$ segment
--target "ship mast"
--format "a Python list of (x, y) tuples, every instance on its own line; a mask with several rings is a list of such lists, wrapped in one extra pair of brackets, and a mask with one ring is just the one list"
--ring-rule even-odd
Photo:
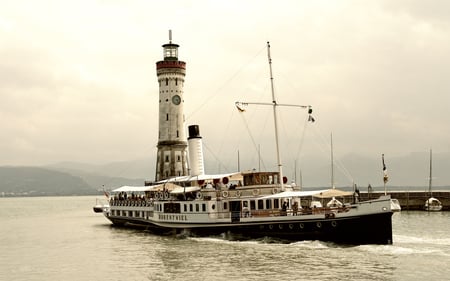
[(267, 46), (268, 56), (270, 75), (271, 87), (272, 99), (272, 103), (250, 102), (236, 102), (235, 104), (237, 108), (240, 112), (244, 112), (243, 106), (250, 105), (248, 104), (257, 105), (268, 105), (272, 106), (274, 119), (275, 135), (276, 148), (279, 179), (281, 190), (284, 191), (284, 186), (283, 171), (282, 167), (280, 150), (279, 145), (279, 136), (277, 118), (277, 107), (280, 106), (298, 107), (303, 108), (308, 108), (308, 112), (309, 116), (308, 121), (315, 122), (314, 118), (311, 116), (312, 110), (311, 106), (287, 104), (280, 104), (276, 102), (274, 87), (272, 71), (272, 62), (270, 52), (270, 42), (267, 42)]
[(333, 146), (333, 137), (331, 132), (331, 188), (334, 189), (335, 189), (334, 172), (334, 163)]
[(430, 161), (429, 166), (429, 193), (431, 198), (432, 196), (432, 149), (430, 149), (430, 158), (429, 156), (430, 160), (428, 161)]
[(277, 120), (277, 103), (275, 97), (272, 69), (272, 62), (270, 52), (270, 44), (268, 41), (267, 44), (268, 58), (270, 73), (270, 77), (271, 87), (273, 110), (274, 121), (276, 146), (277, 160), (279, 175), (279, 179), (281, 186), (281, 190), (285, 190), (284, 189), (283, 170), (282, 167), (280, 151), (279, 146), (279, 136)]

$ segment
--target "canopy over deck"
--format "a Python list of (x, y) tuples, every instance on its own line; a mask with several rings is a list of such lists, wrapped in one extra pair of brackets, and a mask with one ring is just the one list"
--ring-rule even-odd
[(223, 174), (207, 175), (187, 176), (174, 177), (158, 182), (158, 184), (177, 182), (186, 182), (197, 181), (218, 180), (225, 178), (228, 178), (229, 181), (233, 181), (242, 180), (243, 178), (242, 174), (240, 173), (230, 173), (228, 174)]
[(263, 199), (268, 198), (276, 198), (297, 197), (309, 197), (309, 196), (321, 198), (341, 197), (342, 196), (350, 196), (354, 193), (353, 192), (349, 192), (343, 191), (336, 189), (325, 189), (327, 190), (305, 191), (287, 191), (263, 197)]
[(196, 186), (191, 186), (193, 187), (178, 187), (174, 189), (169, 193), (174, 194), (179, 194), (189, 192), (194, 192), (200, 190), (200, 187)]
[(142, 192), (161, 191), (166, 190), (171, 191), (177, 188), (183, 188), (173, 183), (164, 183), (162, 184), (155, 185), (149, 186), (123, 186), (112, 191), (113, 192)]

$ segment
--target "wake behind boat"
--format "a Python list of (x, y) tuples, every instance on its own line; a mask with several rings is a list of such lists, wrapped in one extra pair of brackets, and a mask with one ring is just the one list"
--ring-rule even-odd
[[(189, 135), (187, 144), (183, 138), (184, 118), (170, 118), (176, 114), (182, 116), (182, 86), (184, 79), (185, 63), (177, 60), (177, 45), (172, 43), (170, 34), (170, 43), (164, 45), (164, 60), (157, 63), (157, 72), (160, 84), (160, 133), (158, 147), (156, 182), (139, 187), (124, 186), (113, 191), (110, 201), (110, 207), (102, 212), (114, 225), (139, 226), (161, 234), (174, 234), (187, 233), (200, 236), (229, 234), (240, 239), (271, 237), (292, 241), (311, 240), (318, 240), (349, 244), (392, 244), (392, 213), (390, 196), (382, 196), (377, 199), (361, 202), (351, 193), (333, 189), (313, 191), (297, 191), (283, 176), (279, 153), (276, 111), (277, 106), (293, 106), (277, 104), (272, 87), (273, 103), (268, 103), (273, 107), (279, 172), (240, 172), (216, 175), (205, 175), (204, 168), (201, 136), (198, 125), (188, 126)], [(343, 204), (327, 207), (322, 201), (331, 198), (340, 198)], [(308, 109), (309, 119), (312, 120), (310, 106), (297, 106)], [(238, 109), (242, 111), (242, 106), (252, 104), (237, 102)], [(268, 50), (271, 79), (272, 74), (269, 43)], [(189, 148), (189, 162), (184, 163)]]

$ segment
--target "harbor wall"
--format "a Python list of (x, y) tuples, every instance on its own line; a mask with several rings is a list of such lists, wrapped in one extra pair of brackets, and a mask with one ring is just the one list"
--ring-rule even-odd
[[(392, 191), (386, 193), (392, 197), (398, 200), (401, 206), (402, 210), (424, 210), (424, 205), (426, 200), (430, 197), (430, 193), (426, 191)], [(433, 191), (432, 196), (440, 200), (443, 206), (442, 211), (450, 211), (450, 191)], [(364, 200), (377, 198), (384, 194), (384, 192), (361, 192), (360, 194), (361, 200)]]

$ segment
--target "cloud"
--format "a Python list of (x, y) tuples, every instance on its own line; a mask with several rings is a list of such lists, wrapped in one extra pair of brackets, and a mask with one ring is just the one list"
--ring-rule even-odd
[(357, 1), (224, 1), (173, 1), (169, 12), (165, 3), (142, 1), (41, 1), (24, 5), (20, 1), (1, 3), (3, 14), (0, 18), (0, 136), (1, 164), (43, 164), (60, 161), (107, 162), (143, 157), (153, 157), (157, 140), (157, 100), (158, 88), (154, 63), (162, 58), (161, 45), (168, 41), (168, 29), (173, 29), (173, 40), (180, 45), (180, 59), (188, 62), (185, 89), (185, 111), (187, 124), (199, 124), (206, 144), (215, 157), (210, 156), (212, 169), (235, 169), (237, 149), (241, 154), (242, 168), (258, 167), (258, 155), (254, 143), (262, 147), (265, 166), (276, 168), (271, 111), (260, 107), (248, 110), (244, 120), (234, 107), (235, 100), (271, 102), (266, 42), (270, 40), (276, 96), (280, 102), (312, 105), (317, 123), (305, 127), (304, 121), (307, 116), (304, 111), (283, 109), (280, 113), (281, 137), (284, 142), (282, 159), (291, 165), (296, 158), (315, 153), (315, 157), (327, 160), (329, 135), (332, 131), (336, 139), (336, 151), (342, 154), (352, 153), (369, 156), (385, 153), (400, 155), (433, 147), (435, 151), (449, 151), (447, 126), (450, 122), (447, 108), (450, 101), (447, 68), (450, 62), (449, 20), (444, 13), (448, 5), (446, 1), (427, 3), (420, 1), (387, 1), (364, 3)]

